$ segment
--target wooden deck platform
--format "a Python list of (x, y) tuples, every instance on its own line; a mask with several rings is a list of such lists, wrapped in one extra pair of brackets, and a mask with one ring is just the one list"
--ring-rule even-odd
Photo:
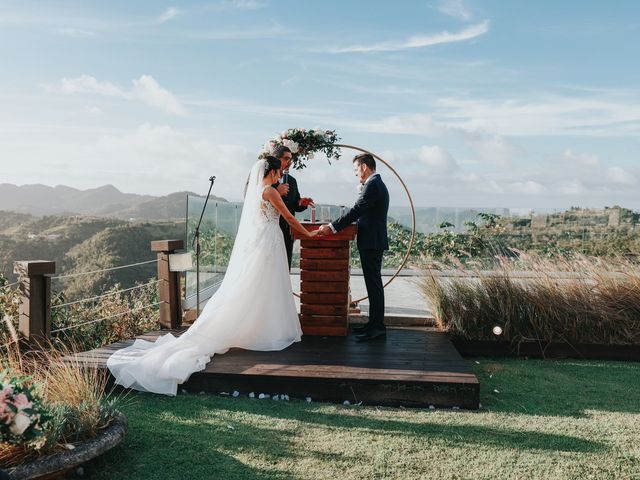
[[(476, 410), (479, 405), (479, 383), (468, 364), (458, 353), (446, 335), (429, 329), (409, 328), (388, 328), (386, 342), (357, 343), (353, 335), (345, 337), (303, 337), (303, 341), (278, 352), (259, 352), (234, 349), (223, 355), (216, 355), (203, 371), (195, 373), (180, 388), (190, 392), (204, 391), (214, 393), (239, 391), (243, 395), (250, 393), (286, 394), (293, 398), (311, 397), (315, 401), (362, 403), (368, 405), (378, 405), (416, 407), (457, 407)], [(78, 354), (78, 359), (87, 366), (106, 368), (106, 360), (116, 350), (130, 345), (133, 341), (123, 341), (106, 347)], [(140, 337), (151, 341), (167, 331), (149, 333)]]

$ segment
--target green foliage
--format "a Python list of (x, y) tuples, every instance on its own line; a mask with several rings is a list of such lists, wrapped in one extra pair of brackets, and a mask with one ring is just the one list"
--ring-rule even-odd
[[(68, 306), (60, 307), (66, 301), (66, 297), (62, 291), (52, 297), (52, 330), (67, 329), (52, 334), (53, 345), (71, 346), (75, 349), (86, 351), (122, 340), (133, 338), (149, 331), (156, 330), (160, 327), (158, 321), (159, 317), (158, 296), (157, 282), (152, 279), (149, 283), (141, 284), (139, 288), (125, 292), (119, 292), (122, 285), (116, 284), (104, 292), (102, 297), (93, 301), (83, 302)], [(102, 318), (106, 320), (95, 322)]]
[(234, 238), (232, 235), (228, 234), (221, 230), (217, 229), (203, 231), (201, 235), (201, 265), (220, 266), (227, 266), (233, 248)]

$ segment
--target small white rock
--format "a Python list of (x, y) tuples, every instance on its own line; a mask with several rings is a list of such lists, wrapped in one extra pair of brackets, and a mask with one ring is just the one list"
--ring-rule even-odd
[(307, 403), (311, 403), (312, 402), (312, 398), (310, 397), (306, 397), (306, 399), (305, 399)]
[(343, 405), (348, 406), (350, 405), (350, 401), (346, 400), (343, 402)]
[(200, 391), (199, 393), (200, 395), (204, 395), (206, 393), (204, 391)]
[(286, 401), (289, 401), (290, 399), (288, 395), (282, 395), (282, 399)]
[(64, 445), (64, 449), (65, 448), (68, 450), (72, 450), (76, 448), (75, 445), (67, 443), (67, 444)]
[(453, 406), (452, 409), (455, 410), (460, 410), (460, 407), (456, 406)]
[(227, 396), (229, 396), (229, 393), (227, 392), (220, 392), (220, 395)]
[(476, 360), (475, 363), (479, 365), (480, 363), (480, 362)]
[(228, 429), (233, 431), (234, 429), (235, 431), (235, 427), (231, 426), (233, 425), (227, 424), (227, 427)]
[(266, 396), (264, 393), (260, 393), (258, 397), (259, 399), (263, 399), (267, 397)]
[(435, 406), (433, 405), (429, 405), (429, 409), (431, 410), (435, 410)]
[(235, 398), (239, 397), (240, 393), (239, 391), (234, 391), (232, 395)]
[(501, 393), (496, 389), (494, 389), (493, 392), (496, 393)]
[(188, 393), (186, 389), (182, 389), (181, 391), (183, 394), (187, 394)]
[(272, 399), (275, 401), (279, 401), (280, 399), (279, 395), (274, 395)]
[(248, 398), (255, 398), (255, 394), (254, 392), (250, 392), (248, 396), (250, 397)]

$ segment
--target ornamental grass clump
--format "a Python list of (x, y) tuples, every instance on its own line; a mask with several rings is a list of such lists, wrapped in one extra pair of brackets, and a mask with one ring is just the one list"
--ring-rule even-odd
[[(429, 269), (419, 284), (423, 293), (433, 308), (438, 327), (457, 337), (469, 340), (501, 340), (518, 343), (527, 341), (615, 345), (640, 345), (640, 266), (624, 258), (602, 259), (577, 256), (560, 260), (551, 260), (517, 251), (517, 259), (500, 258), (496, 269), (491, 271), (466, 271), (466, 276), (447, 278), (437, 277)], [(501, 327), (501, 334), (498, 338), (493, 332), (495, 326)]]
[[(100, 430), (108, 426), (116, 414), (116, 407), (120, 399), (107, 390), (106, 373), (98, 369), (82, 367), (67, 350), (49, 348), (42, 351), (22, 353), (16, 348), (4, 349), (0, 359), (0, 380), (11, 385), (19, 385), (25, 396), (19, 398), (19, 406), (27, 406), (21, 411), (29, 417), (30, 425), (23, 429), (26, 423), (22, 418), (19, 425), (13, 428), (13, 436), (5, 435), (5, 430), (11, 430), (11, 424), (6, 428), (0, 425), (0, 468), (8, 468), (39, 457), (61, 451), (73, 445), (96, 436)], [(3, 394), (0, 394), (0, 412), (2, 407)], [(17, 416), (16, 410), (9, 405), (9, 409)], [(0, 415), (0, 423), (8, 417)]]

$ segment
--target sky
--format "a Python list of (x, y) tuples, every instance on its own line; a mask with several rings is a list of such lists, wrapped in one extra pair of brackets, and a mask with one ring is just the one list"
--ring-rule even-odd
[[(160, 1), (0, 1), (0, 183), (62, 185), (85, 189), (111, 184), (125, 192), (157, 195), (186, 190), (206, 194), (209, 176), (216, 175), (213, 194), (239, 201), (247, 174), (265, 142), (287, 128), (334, 128), (344, 143), (375, 152), (400, 175), (416, 206), (547, 208), (622, 206), (640, 209), (640, 46), (640, 1), (417, 0), (391, 2), (351, 1), (227, 0), (167, 3)], [(319, 203), (350, 204), (357, 196), (351, 161), (355, 152), (344, 148), (342, 159), (330, 165), (318, 156), (303, 171), (295, 172), (302, 193)], [(385, 164), (378, 169), (389, 187), (393, 206), (409, 203), (400, 181)]]

